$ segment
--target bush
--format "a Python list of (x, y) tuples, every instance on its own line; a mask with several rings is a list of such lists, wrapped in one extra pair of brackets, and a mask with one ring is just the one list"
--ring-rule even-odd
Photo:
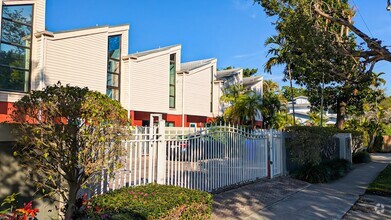
[(333, 160), (325, 161), (317, 165), (307, 164), (301, 167), (298, 171), (295, 176), (298, 179), (311, 183), (325, 183), (345, 176), (347, 172), (351, 169), (351, 163), (344, 159), (335, 159)]
[(355, 153), (352, 158), (353, 163), (357, 164), (360, 163), (366, 163), (371, 162), (371, 158), (369, 153), (366, 151), (361, 151), (356, 153)]
[(295, 176), (297, 179), (305, 181), (311, 183), (324, 183), (329, 181), (331, 171), (328, 167), (321, 164), (316, 165), (308, 164), (300, 168)]
[(213, 200), (211, 194), (197, 190), (193, 190), (172, 186), (152, 184), (148, 185), (122, 188), (109, 193), (93, 197), (89, 203), (87, 212), (89, 218), (96, 219), (151, 219), (206, 219), (210, 218)]
[(330, 160), (336, 149), (336, 144), (333, 138), (334, 135), (340, 131), (336, 128), (330, 127), (321, 127), (299, 126), (293, 126), (286, 129), (289, 135), (289, 141), (287, 141), (287, 146), (291, 152), (291, 156), (292, 160), (300, 165), (307, 165), (305, 164), (317, 165), (325, 158)]

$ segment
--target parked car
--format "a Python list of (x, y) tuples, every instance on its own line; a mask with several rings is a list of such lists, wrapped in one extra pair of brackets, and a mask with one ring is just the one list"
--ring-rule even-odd
[(225, 146), (220, 142), (214, 138), (209, 136), (204, 136), (196, 135), (194, 136), (178, 136), (177, 140), (167, 141), (167, 157), (172, 160), (179, 158), (179, 160), (192, 161), (196, 161), (204, 159), (220, 158), (224, 157), (225, 153)]

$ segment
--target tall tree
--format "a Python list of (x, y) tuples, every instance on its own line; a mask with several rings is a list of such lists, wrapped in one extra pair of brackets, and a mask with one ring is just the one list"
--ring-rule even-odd
[[(249, 77), (257, 73), (258, 71), (259, 70), (255, 68), (249, 69), (251, 68), (247, 68), (243, 69), (243, 77)], [(236, 67), (230, 66), (227, 67), (222, 70), (226, 70), (233, 69)]]
[[(255, 0), (262, 5), (269, 16), (274, 16), (278, 17), (275, 25), (278, 32), (278, 36), (284, 44), (282, 50), (276, 52), (279, 57), (288, 54), (293, 79), (302, 86), (305, 86), (311, 95), (310, 100), (321, 100), (322, 88), (320, 85), (324, 84), (325, 96), (333, 97), (332, 102), (328, 104), (333, 106), (337, 114), (337, 127), (342, 129), (344, 124), (347, 108), (356, 100), (359, 93), (369, 87), (374, 76), (372, 71), (375, 64), (380, 60), (388, 60), (387, 55), (387, 49), (382, 47), (378, 48), (379, 44), (365, 48), (356, 43), (356, 37), (352, 32), (357, 34), (357, 30), (352, 30), (351, 25), (341, 24), (340, 20), (331, 19), (319, 14), (317, 11), (326, 10), (333, 13), (333, 17), (342, 17), (352, 20), (354, 12), (350, 7), (347, 0), (334, 0), (314, 1), (310, 2), (306, 0)], [(367, 57), (363, 57), (365, 53)], [(314, 94), (318, 94), (316, 98)]]
[(32, 172), (39, 176), (33, 180), (39, 189), (49, 189), (51, 195), (59, 196), (66, 205), (65, 219), (71, 219), (74, 212), (77, 194), (82, 187), (102, 176), (102, 171), (105, 170), (112, 174), (114, 170), (121, 166), (121, 161), (119, 157), (125, 153), (121, 142), (129, 135), (127, 115), (127, 111), (121, 107), (120, 103), (109, 98), (101, 93), (90, 91), (86, 88), (57, 85), (46, 87), (43, 91), (32, 91), (14, 104), (15, 109), (11, 118), (20, 125), (15, 131), (17, 135), (18, 146), (16, 154), (28, 172)]
[(249, 77), (255, 75), (258, 71), (259, 70), (255, 68), (249, 69), (251, 68), (247, 68), (243, 69), (243, 77)]

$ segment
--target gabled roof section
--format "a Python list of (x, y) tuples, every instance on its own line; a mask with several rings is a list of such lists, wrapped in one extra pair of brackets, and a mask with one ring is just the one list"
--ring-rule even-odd
[(263, 79), (263, 77), (261, 76), (252, 76), (248, 77), (244, 77), (243, 80), (243, 85), (246, 86), (252, 86), (262, 81)]
[(240, 74), (240, 71), (243, 69), (241, 68), (233, 68), (235, 69), (231, 69), (225, 70), (217, 71), (216, 78), (218, 80), (220, 80), (224, 78)]
[(128, 31), (129, 29), (129, 24), (123, 24), (125, 25), (107, 26), (109, 25), (100, 26), (96, 26), (84, 28), (74, 29), (62, 31), (52, 32), (46, 30), (46, 31), (39, 32), (35, 34), (36, 37), (47, 36), (51, 37), (55, 39), (59, 39), (75, 37), (106, 32), (111, 33), (111, 32), (122, 31)]
[(308, 97), (306, 96), (297, 96), (299, 97), (295, 97), (294, 100), (300, 99), (304, 99), (308, 100)]
[(194, 61), (183, 63), (181, 64), (181, 68), (180, 72), (188, 72), (199, 68), (210, 64), (217, 59), (213, 58), (209, 58), (211, 59), (206, 59), (202, 60)]
[(157, 53), (169, 51), (173, 49), (181, 49), (181, 45), (179, 44), (175, 45), (160, 48), (156, 49), (149, 50), (141, 52), (133, 53), (134, 54), (129, 54), (126, 58), (136, 59), (150, 55)]

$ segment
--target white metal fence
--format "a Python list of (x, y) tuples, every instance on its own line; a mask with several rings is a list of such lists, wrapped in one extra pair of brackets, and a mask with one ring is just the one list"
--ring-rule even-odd
[(123, 143), (127, 153), (123, 160), (124, 167), (117, 171), (111, 180), (106, 173), (101, 183), (95, 187), (94, 192), (99, 194), (115, 189), (126, 186), (154, 183), (172, 185), (211, 192), (235, 185), (253, 181), (268, 176), (268, 169), (272, 177), (282, 174), (282, 133), (265, 130), (246, 130), (237, 126), (223, 125), (197, 129), (193, 128), (166, 128), (162, 119), (156, 127), (136, 127), (132, 134), (132, 138)]

